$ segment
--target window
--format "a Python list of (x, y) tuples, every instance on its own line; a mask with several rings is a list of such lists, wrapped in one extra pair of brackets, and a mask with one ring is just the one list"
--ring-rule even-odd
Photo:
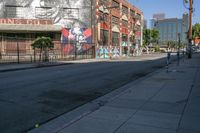
[(139, 20), (141, 20), (141, 16), (138, 12), (136, 15), (136, 18)]
[(63, 18), (68, 19), (79, 19), (79, 9), (77, 8), (63, 8)]
[(99, 5), (106, 5), (107, 1), (108, 0), (99, 0)]
[(178, 21), (178, 33), (181, 33), (181, 26), (182, 22), (180, 21)]
[(128, 40), (128, 35), (126, 34), (122, 34), (122, 40), (123, 42), (127, 42)]
[(135, 18), (135, 11), (131, 10), (130, 11), (130, 16), (133, 18)]
[(101, 35), (101, 45), (104, 45), (102, 46), (107, 45), (108, 45), (108, 31), (106, 30), (101, 30), (100, 37)]
[(173, 40), (176, 40), (177, 38), (177, 27), (176, 22), (173, 22)]
[(122, 13), (128, 15), (128, 8), (126, 6), (122, 6)]
[(6, 17), (9, 18), (27, 18), (26, 13), (28, 12), (29, 8), (27, 7), (18, 6), (14, 6), (6, 5), (5, 7), (6, 13)]
[(100, 14), (100, 21), (103, 22), (109, 22), (109, 15), (102, 12), (100, 12), (99, 16)]
[(119, 10), (120, 8), (120, 4), (114, 0), (112, 2), (112, 7), (117, 7), (115, 9)]
[(43, 19), (47, 18), (45, 19), (50, 18), (53, 16), (49, 16), (49, 12), (53, 12), (51, 10), (53, 9), (50, 7), (36, 7), (35, 10), (35, 17), (38, 18), (45, 18)]
[(114, 16), (112, 16), (112, 24), (117, 24), (118, 26), (119, 22), (119, 18)]
[(172, 27), (172, 23), (170, 21), (168, 24), (168, 39), (171, 40), (172, 40), (172, 31), (173, 31)]
[(124, 20), (122, 20), (122, 26), (127, 27), (128, 27), (128, 21)]
[(117, 32), (112, 32), (112, 45), (115, 46), (119, 46), (119, 33)]

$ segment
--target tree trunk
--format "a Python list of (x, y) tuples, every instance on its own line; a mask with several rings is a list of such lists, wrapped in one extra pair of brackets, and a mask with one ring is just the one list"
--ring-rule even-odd
[(41, 62), (42, 52), (42, 48), (40, 48), (40, 53), (39, 58), (39, 62)]
[(45, 55), (45, 62), (48, 62), (49, 61), (48, 56), (48, 48), (45, 48), (44, 55), (45, 53), (44, 57)]

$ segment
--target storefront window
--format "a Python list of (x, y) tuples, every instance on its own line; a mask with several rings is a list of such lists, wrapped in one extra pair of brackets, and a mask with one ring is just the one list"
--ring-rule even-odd
[(115, 46), (119, 46), (119, 33), (117, 32), (112, 32), (112, 45)]
[(101, 34), (100, 32), (101, 38), (101, 43), (100, 41), (101, 45), (105, 46), (103, 45), (108, 45), (108, 31), (106, 30), (101, 30)]

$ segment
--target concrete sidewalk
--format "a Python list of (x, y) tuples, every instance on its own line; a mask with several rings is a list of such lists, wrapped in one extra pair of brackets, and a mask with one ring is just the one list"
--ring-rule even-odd
[(192, 59), (188, 59), (181, 62), (179, 67), (176, 63), (171, 64), (168, 72), (164, 69), (159, 70), (145, 77), (135, 81), (91, 102), (76, 109), (40, 126), (36, 124), (36, 128), (27, 133), (200, 133), (200, 127), (199, 125), (200, 121), (200, 59), (200, 54), (195, 54)]

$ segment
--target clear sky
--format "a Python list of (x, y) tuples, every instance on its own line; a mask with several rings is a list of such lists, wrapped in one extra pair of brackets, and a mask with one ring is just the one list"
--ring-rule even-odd
[[(168, 18), (182, 18), (182, 14), (185, 12), (190, 12), (184, 7), (183, 2), (183, 0), (127, 0), (131, 3), (143, 11), (144, 14), (144, 18), (148, 21), (148, 26), (149, 24), (149, 19), (151, 19), (153, 14), (156, 13), (165, 13), (165, 17)], [(195, 11), (193, 15), (193, 23), (200, 23), (200, 0), (192, 0), (194, 1), (194, 5)]]

